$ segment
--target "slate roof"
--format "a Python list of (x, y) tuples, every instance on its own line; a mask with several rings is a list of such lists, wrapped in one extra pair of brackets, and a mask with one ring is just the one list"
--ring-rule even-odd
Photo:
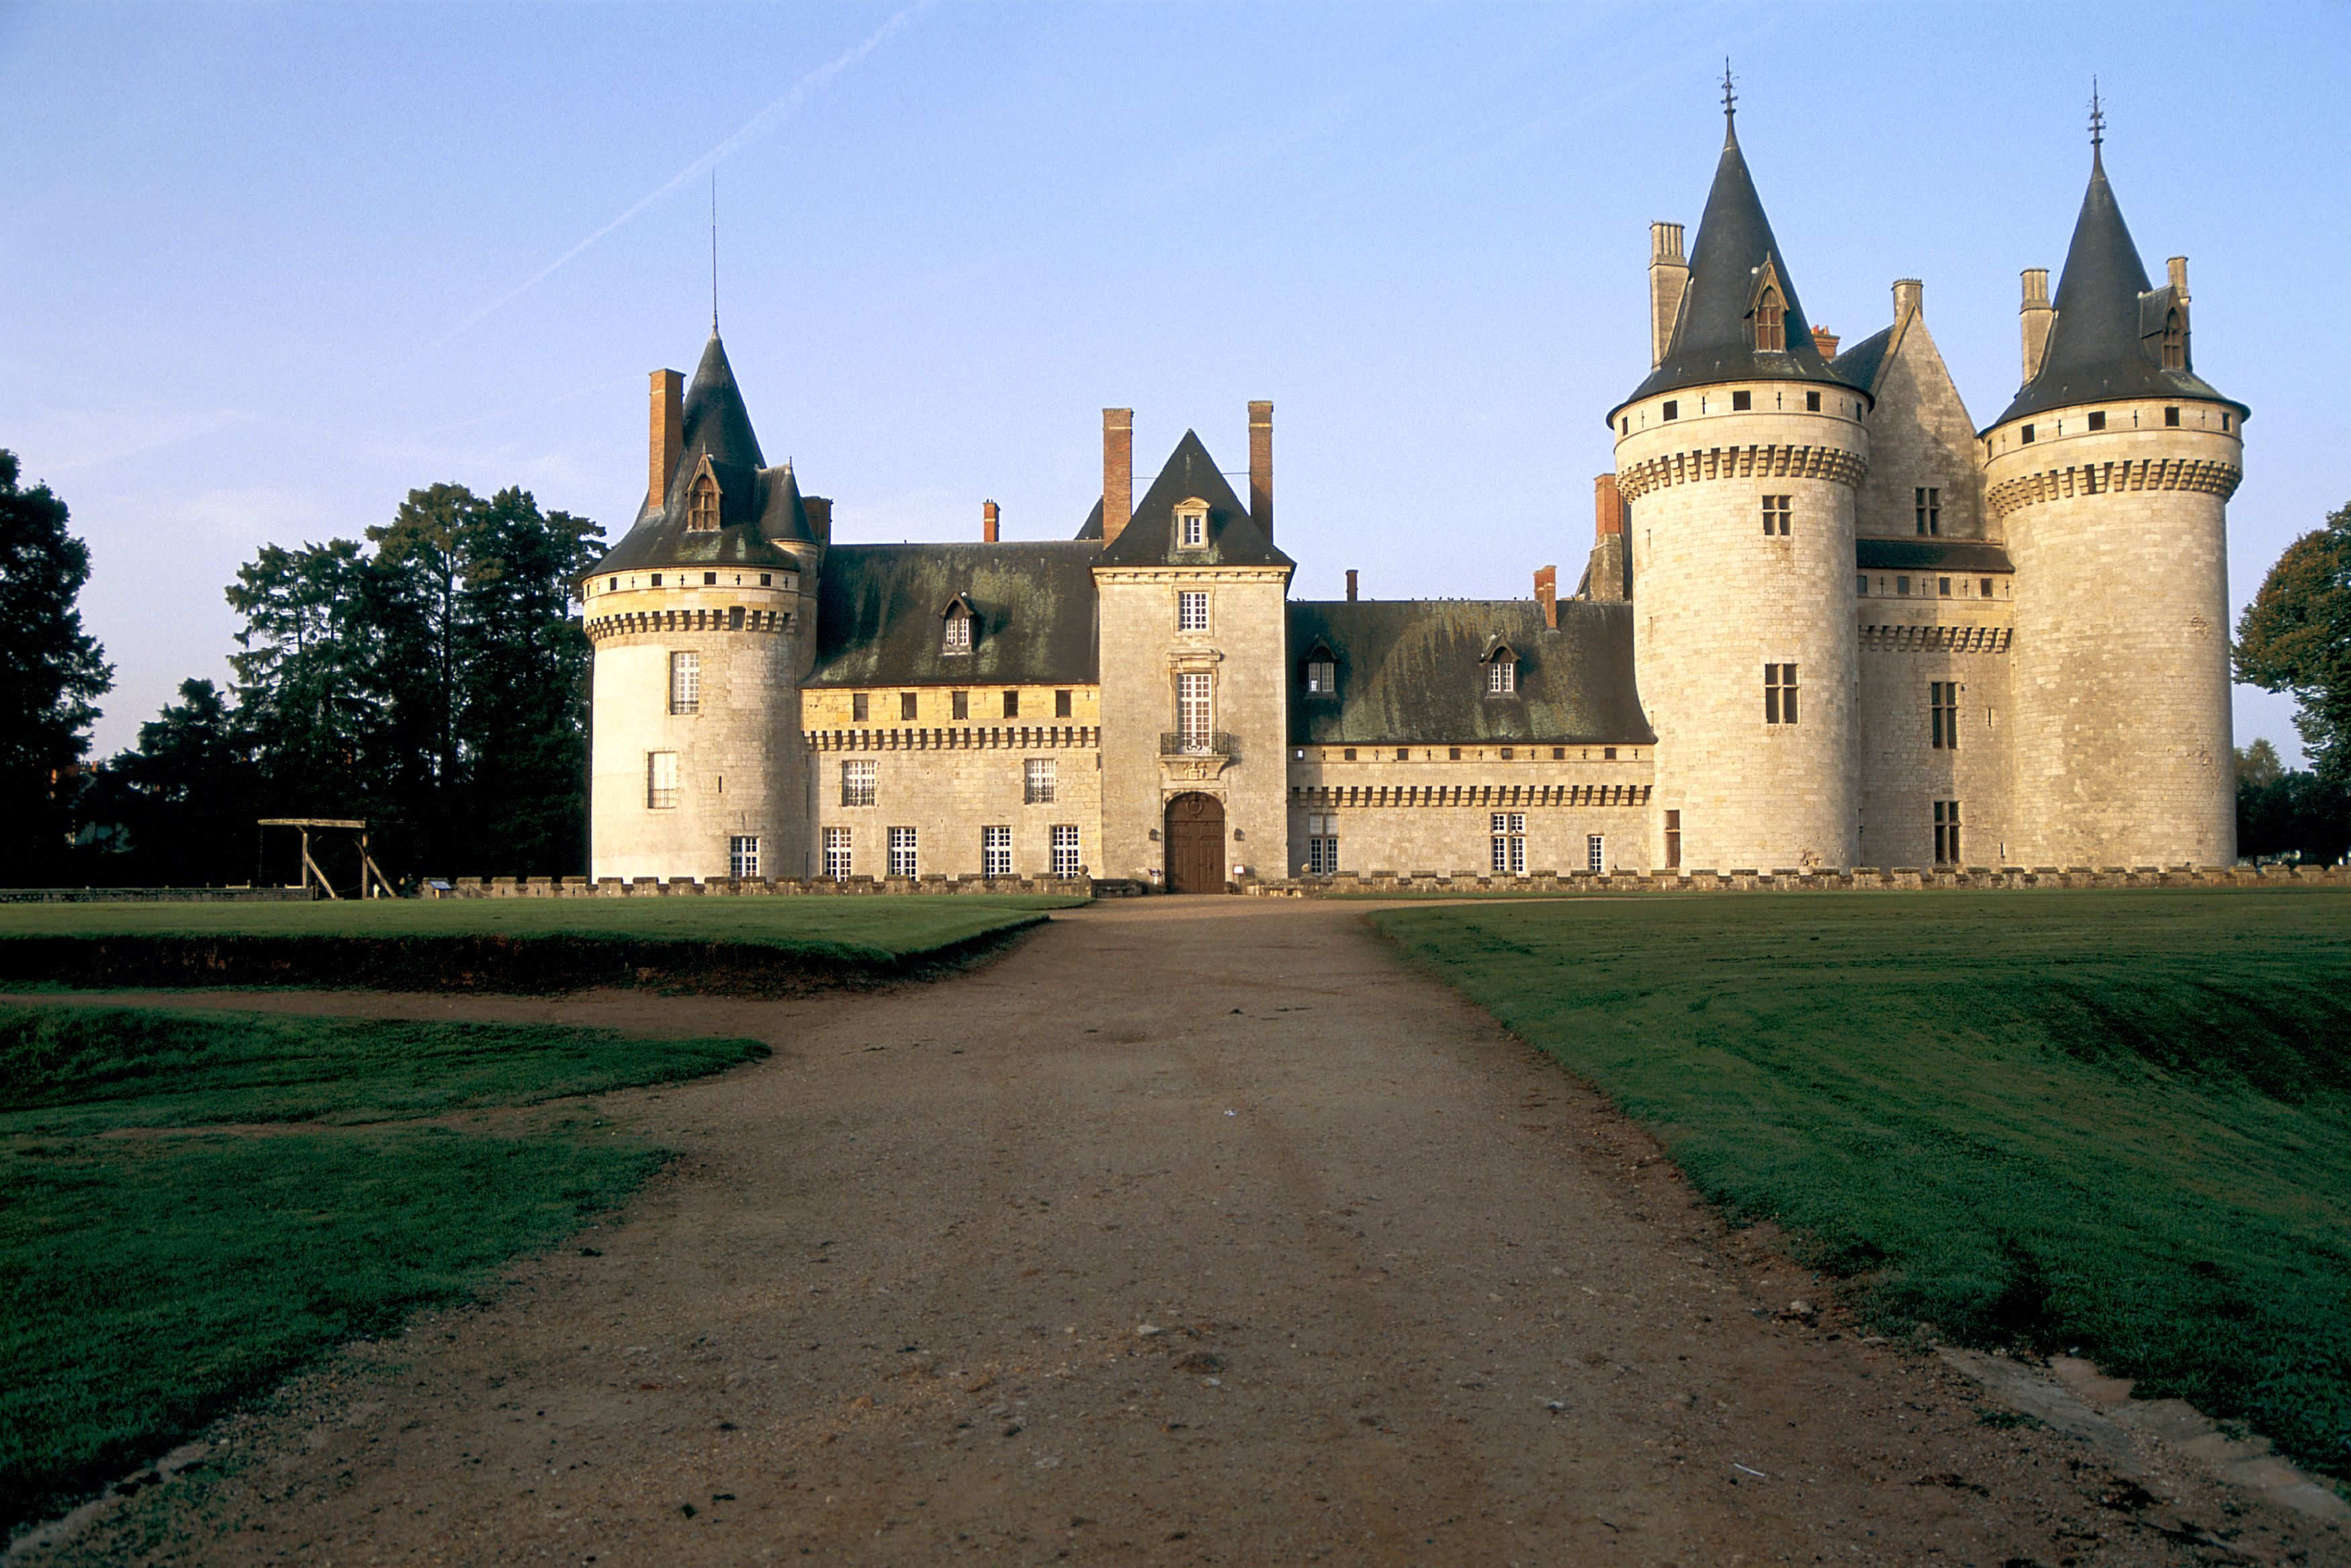
[[(1184, 565), (1294, 566), (1294, 561), (1271, 545), (1243, 505), (1195, 432), (1187, 430), (1156, 478), (1134, 507), (1125, 530), (1098, 556), (1099, 565), (1109, 566)], [(1209, 506), (1206, 549), (1176, 549), (1174, 522), (1176, 505), (1188, 499), (1203, 500)], [(1079, 538), (1100, 537), (1101, 519), (1098, 508)]]
[(1890, 326), (1848, 348), (1829, 364), (1831, 374), (1838, 380), (1868, 392), (1874, 397), (1893, 342), (1894, 328)]
[(1925, 571), (1949, 570), (1960, 573), (2011, 572), (2014, 569), (2004, 545), (1996, 543), (1915, 537), (1856, 539), (1857, 569)]
[[(1727, 121), (1725, 144), (1689, 257), (1690, 275), (1672, 337), (1662, 362), (1625, 400), (1628, 403), (1662, 392), (1731, 380), (1779, 379), (1847, 385), (1818, 354), (1789, 266), (1773, 236), (1735, 135), (1735, 121)], [(1766, 265), (1775, 273), (1784, 304), (1785, 350), (1757, 350), (1750, 313)]]
[[(1051, 542), (835, 545), (823, 560), (818, 612), (819, 645), (807, 687), (842, 687), (946, 685), (1083, 685), (1098, 681), (1097, 600), (1092, 571), (1099, 548), (1088, 542)], [(966, 596), (977, 615), (971, 652), (951, 655), (942, 652), (943, 614), (958, 595)]]
[[(1631, 604), (1559, 601), (1559, 628), (1545, 627), (1541, 605), (1531, 600), (1435, 601), (1297, 601), (1288, 606), (1292, 743), (1393, 744), (1490, 742), (1649, 743), (1655, 740), (1635, 686)], [(1497, 638), (1519, 659), (1516, 693), (1489, 696), (1481, 657)], [(1304, 689), (1304, 665), (1317, 646), (1328, 649), (1338, 663), (1336, 696), (1309, 695)]]
[(2189, 369), (2166, 371), (2160, 362), (2160, 336), (2172, 289), (2152, 290), (2103, 166), (2102, 151), (2094, 147), (2093, 171), (2059, 281), (2054, 316), (2039, 371), (1992, 426), (2032, 414), (2095, 401), (2133, 397), (2203, 399), (2229, 403), (2243, 417), (2251, 410), (2225, 397), (2192, 372), (2192, 341), (2183, 355)]
[[(586, 576), (669, 566), (751, 566), (801, 570), (789, 545), (814, 542), (804, 504), (790, 468), (768, 469), (721, 341), (715, 328), (683, 401), (682, 457), (661, 509), (642, 503), (632, 527)], [(690, 533), (686, 528), (689, 493), (705, 461), (720, 489), (719, 529)]]

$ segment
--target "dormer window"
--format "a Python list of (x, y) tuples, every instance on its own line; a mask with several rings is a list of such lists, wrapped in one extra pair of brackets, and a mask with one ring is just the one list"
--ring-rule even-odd
[(1177, 549), (1204, 549), (1207, 543), (1207, 508), (1204, 501), (1188, 500), (1178, 504), (1176, 513), (1176, 542)]
[(1507, 648), (1498, 649), (1486, 661), (1487, 676), (1486, 689), (1489, 695), (1509, 695), (1516, 692), (1516, 658)]
[(719, 491), (714, 476), (705, 470), (695, 477), (689, 493), (687, 532), (715, 532), (719, 527)]
[(959, 594), (946, 607), (943, 615), (941, 651), (947, 655), (966, 655), (971, 652), (974, 643), (976, 613), (967, 597)]
[(1754, 313), (1755, 346), (1759, 351), (1785, 351), (1784, 302), (1777, 287), (1767, 286), (1757, 301)]
[(2176, 306), (2166, 312), (2161, 342), (2161, 366), (2167, 369), (2184, 369), (2186, 354), (2184, 320), (2180, 311)]
[(1305, 691), (1311, 696), (1333, 696), (1336, 691), (1336, 667), (1334, 656), (1326, 649), (1318, 647), (1310, 656), (1305, 665)]

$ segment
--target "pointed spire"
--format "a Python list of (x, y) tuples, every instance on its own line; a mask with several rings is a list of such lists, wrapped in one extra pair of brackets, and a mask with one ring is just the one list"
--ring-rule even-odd
[[(1668, 390), (1727, 381), (1782, 379), (1840, 385), (1813, 341), (1787, 261), (1777, 244), (1735, 134), (1736, 82), (1726, 63), (1723, 89), (1727, 135), (1689, 259), (1689, 276), (1672, 338), (1657, 367), (1627, 401)], [(1776, 291), (1782, 319), (1781, 348), (1759, 348), (1756, 313), (1767, 290)]]
[(715, 462), (753, 471), (765, 466), (760, 448), (717, 330), (714, 327), (684, 400), (684, 442), (687, 466), (699, 455), (706, 454)]
[(711, 268), (712, 277), (712, 331), (715, 338), (719, 327), (717, 216), (716, 165), (711, 169), (710, 206)]

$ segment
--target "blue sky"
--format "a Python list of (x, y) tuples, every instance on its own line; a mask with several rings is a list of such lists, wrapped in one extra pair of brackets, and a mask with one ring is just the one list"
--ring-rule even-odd
[[(1980, 424), (2017, 385), (2017, 271), (2061, 263), (2087, 171), (2085, 110), (2094, 72), (2107, 97), (2109, 171), (2148, 268), (2190, 255), (2199, 371), (2255, 410), (2231, 528), (2232, 597), (2241, 607), (2283, 545), (2351, 499), (2331, 315), (2351, 236), (2351, 138), (2339, 108), (2351, 7), (1552, 5), (38, 6), (0, 5), (0, 441), (67, 498), (97, 560), (84, 609), (119, 670), (99, 749), (125, 745), (187, 674), (223, 677), (235, 624), (220, 590), (260, 544), (358, 535), (424, 483), (521, 486), (623, 531), (643, 487), (645, 372), (694, 366), (709, 322), (706, 163), (717, 153), (725, 336), (766, 451), (834, 500), (842, 539), (975, 537), (982, 500), (1002, 503), (1008, 536), (1067, 537), (1098, 493), (1100, 408), (1135, 408), (1138, 469), (1151, 472), (1188, 426), (1241, 468), (1248, 399), (1276, 400), (1278, 518), (1302, 597), (1335, 596), (1350, 566), (1374, 597), (1523, 597), (1542, 563), (1574, 579), (1591, 539), (1590, 479), (1611, 462), (1604, 411), (1645, 375), (1647, 221), (1696, 223), (1720, 138), (1718, 79), (1727, 53), (1740, 76), (1741, 140), (1809, 311), (1851, 340), (1886, 325), (1894, 277), (1925, 278), (1927, 318)], [(2241, 689), (2238, 731), (2292, 745), (2288, 705)]]

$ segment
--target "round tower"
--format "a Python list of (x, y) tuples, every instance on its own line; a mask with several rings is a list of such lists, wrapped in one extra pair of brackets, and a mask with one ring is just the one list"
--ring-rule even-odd
[(793, 877), (808, 874), (806, 757), (799, 711), (799, 684), (811, 664), (820, 542), (789, 467), (766, 468), (716, 330), (688, 390), (674, 370), (653, 372), (648, 496), (631, 532), (582, 579), (585, 627), (593, 647), (590, 763), (591, 874), (599, 877)]
[[(2093, 171), (2044, 336), (2027, 330), (2025, 383), (2010, 408), (1986, 431), (1986, 503), (2015, 563), (2014, 679), (2011, 722), (2016, 832), (2011, 857), (2028, 866), (2101, 867), (2232, 864), (2236, 855), (2224, 505), (2241, 478), (2243, 408), (2195, 376), (2190, 357), (2186, 258), (2173, 258), (2166, 286), (2151, 289), (2094, 144)], [(2025, 312), (2049, 312), (2028, 274)]]
[(1656, 226), (1652, 258), (1653, 374), (1613, 414), (1619, 492), (1629, 504), (1636, 680), (1643, 706), (1658, 737), (1650, 825), (1653, 845), (1678, 845), (1683, 867), (1764, 869), (1849, 867), (1858, 856), (1854, 494), (1867, 466), (1866, 394), (1837, 380), (1816, 347), (1734, 135), (1729, 128), (1694, 248), (1683, 263), (1677, 225)]

